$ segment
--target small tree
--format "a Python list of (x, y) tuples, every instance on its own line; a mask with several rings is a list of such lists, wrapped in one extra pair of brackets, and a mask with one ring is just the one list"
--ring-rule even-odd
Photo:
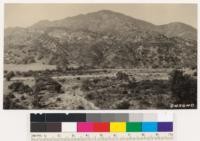
[(9, 109), (11, 105), (11, 103), (10, 96), (8, 95), (4, 95), (3, 98), (3, 108), (5, 109)]
[(15, 76), (14, 72), (12, 71), (11, 71), (7, 73), (6, 76), (6, 80), (9, 81), (10, 81), (11, 78)]
[(172, 93), (175, 98), (177, 103), (184, 104), (197, 104), (197, 80), (193, 78), (189, 75), (183, 73), (183, 71), (178, 70), (174, 70), (170, 75), (170, 85)]
[(131, 89), (135, 89), (137, 86), (137, 82), (135, 78), (133, 77), (129, 79), (129, 83), (128, 87)]

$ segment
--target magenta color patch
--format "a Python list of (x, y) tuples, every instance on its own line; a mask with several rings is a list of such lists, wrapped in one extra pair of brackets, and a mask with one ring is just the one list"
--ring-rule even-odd
[(77, 131), (80, 132), (93, 132), (93, 123), (89, 122), (78, 122), (77, 125)]

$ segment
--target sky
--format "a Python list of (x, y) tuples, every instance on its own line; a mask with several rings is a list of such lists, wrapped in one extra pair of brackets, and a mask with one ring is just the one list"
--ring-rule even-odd
[(15, 26), (26, 27), (30, 26), (41, 20), (50, 20), (50, 21), (62, 19), (68, 17), (94, 12), (102, 10), (110, 10), (122, 13), (126, 15), (152, 23), (156, 25), (160, 25), (165, 24), (172, 22), (182, 22), (190, 25), (197, 28), (197, 4), (6, 4), (5, 7), (4, 17), (5, 21), (5, 27), (17, 27)]

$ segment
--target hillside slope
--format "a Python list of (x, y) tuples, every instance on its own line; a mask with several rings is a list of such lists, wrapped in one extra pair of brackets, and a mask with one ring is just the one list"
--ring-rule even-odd
[(4, 60), (6, 64), (27, 64), (35, 62), (46, 64), (54, 64), (59, 65), (62, 67), (73, 67), (71, 66), (90, 68), (131, 68), (138, 67), (151, 68), (164, 67), (168, 68), (175, 67), (195, 67), (197, 64), (197, 52), (196, 29), (187, 25), (180, 23), (173, 23), (166, 25), (157, 26), (145, 21), (139, 20), (122, 14), (106, 10), (96, 12), (67, 18), (55, 21), (46, 21), (48, 20), (41, 21), (28, 28), (13, 28), (5, 29), (5, 47)]

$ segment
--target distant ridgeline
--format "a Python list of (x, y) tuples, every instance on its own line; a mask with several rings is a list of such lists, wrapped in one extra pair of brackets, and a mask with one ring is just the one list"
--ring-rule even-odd
[(9, 28), (5, 29), (5, 64), (28, 64), (32, 63), (55, 64), (61, 67), (74, 67), (97, 68), (132, 68), (136, 67), (151, 68), (196, 67), (197, 65), (197, 30), (190, 26), (182, 23), (172, 23), (159, 26), (118, 13), (106, 10), (92, 13), (84, 15), (80, 15), (50, 22), (51, 21), (41, 21), (28, 28)]

